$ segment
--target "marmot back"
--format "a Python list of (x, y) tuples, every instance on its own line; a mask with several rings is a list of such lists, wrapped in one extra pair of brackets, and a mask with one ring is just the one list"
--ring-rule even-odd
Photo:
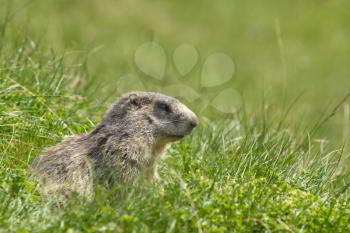
[(31, 169), (35, 177), (43, 182), (43, 193), (48, 194), (57, 190), (73, 191), (86, 196), (92, 195), (93, 180), (110, 185), (118, 182), (123, 183), (129, 183), (142, 174), (148, 181), (157, 177), (156, 162), (172, 142), (180, 139), (191, 132), (198, 123), (196, 115), (177, 99), (157, 93), (147, 92), (133, 92), (124, 95), (115, 103), (107, 113), (100, 124), (95, 127), (91, 133), (71, 137), (52, 147), (45, 150), (41, 156), (33, 162)]

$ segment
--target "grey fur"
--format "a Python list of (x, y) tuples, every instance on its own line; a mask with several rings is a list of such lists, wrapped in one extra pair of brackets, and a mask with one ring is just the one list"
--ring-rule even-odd
[(96, 180), (101, 183), (109, 184), (122, 183), (132, 183), (136, 177), (141, 175), (150, 180), (154, 179), (157, 175), (156, 168), (156, 162), (166, 150), (170, 143), (183, 137), (191, 132), (198, 122), (197, 116), (183, 104), (174, 98), (157, 93), (147, 92), (132, 92), (122, 96), (111, 108), (104, 117), (101, 123), (96, 126), (91, 133), (71, 137), (52, 147), (45, 150), (41, 156), (33, 162), (31, 169), (35, 177), (43, 182), (43, 193), (48, 194), (60, 190), (70, 190), (86, 196), (92, 196), (93, 181)]

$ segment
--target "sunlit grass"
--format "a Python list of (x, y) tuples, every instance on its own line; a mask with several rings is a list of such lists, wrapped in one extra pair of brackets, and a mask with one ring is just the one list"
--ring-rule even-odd
[(26, 41), (20, 48), (15, 49), (13, 54), (2, 60), (1, 79), (1, 116), (0, 120), (1, 134), (1, 146), (0, 227), (3, 231), (39, 231), (66, 232), (67, 230), (88, 231), (146, 232), (150, 231), (167, 232), (213, 232), (236, 231), (241, 232), (282, 230), (286, 231), (327, 232), (332, 231), (345, 232), (349, 230), (350, 205), (347, 190), (349, 174), (339, 162), (344, 154), (342, 149), (322, 149), (312, 138), (308, 138), (306, 143), (303, 131), (296, 132), (268, 119), (261, 121), (243, 112), (224, 122), (211, 123), (202, 118), (200, 128), (191, 136), (173, 146), (169, 154), (161, 164), (160, 172), (162, 180), (155, 184), (137, 185), (133, 187), (116, 187), (112, 190), (106, 190), (102, 187), (96, 187), (96, 195), (92, 201), (81, 200), (78, 196), (63, 205), (57, 206), (53, 200), (43, 199), (37, 192), (37, 184), (28, 179), (27, 168), (29, 164), (42, 148), (59, 141), (63, 136), (90, 130), (93, 126), (88, 119), (89, 113), (77, 114), (79, 109), (89, 109), (90, 104), (78, 98), (73, 98), (74, 94), (67, 91), (71, 78), (71, 70), (65, 68), (63, 61), (50, 53), (46, 54), (39, 48)]
[[(318, 9), (310, 23), (301, 13), (300, 31), (294, 28), (288, 17), (289, 6), (281, 3), (275, 6), (281, 12), (270, 15), (249, 1), (236, 3), (233, 10), (204, 1), (199, 9), (210, 9), (210, 14), (197, 10), (198, 2), (190, 3), (188, 12), (177, 11), (167, 14), (177, 3), (157, 3), (152, 6), (144, 2), (132, 11), (134, 16), (128, 19), (125, 15), (129, 6), (126, 2), (120, 3), (118, 10), (113, 11), (116, 3), (106, 0), (101, 4), (90, 2), (85, 5), (79, 1), (62, 1), (50, 2), (54, 8), (39, 0), (32, 3), (14, 2), (6, 6), (11, 13), (0, 22), (0, 232), (274, 232), (350, 232), (349, 165), (349, 154), (344, 143), (348, 140), (349, 114), (346, 99), (347, 72), (343, 67), (346, 55), (341, 52), (346, 46), (343, 40), (347, 36), (341, 25), (346, 16), (342, 9), (334, 20), (328, 19), (326, 25), (334, 23), (334, 38), (322, 30), (323, 24), (314, 24), (328, 15), (323, 6), (339, 9), (339, 3), (323, 3), (318, 6), (310, 3), (302, 3), (290, 9), (311, 13), (303, 7), (308, 6)], [(198, 47), (200, 53), (206, 54), (221, 49), (234, 56), (238, 70), (235, 87), (243, 90), (246, 107), (229, 119), (213, 122), (200, 115), (200, 125), (192, 135), (174, 144), (160, 165), (161, 180), (154, 184), (140, 183), (132, 187), (113, 187), (111, 191), (96, 185), (93, 200), (74, 197), (65, 203), (59, 203), (53, 198), (46, 199), (37, 192), (39, 185), (28, 178), (27, 167), (42, 149), (58, 142), (69, 135), (87, 132), (99, 121), (107, 107), (116, 96), (113, 90), (116, 76), (135, 71), (131, 63), (135, 47), (150, 38), (149, 34), (155, 27), (160, 35), (157, 39), (169, 53), (181, 40), (187, 39)], [(209, 29), (198, 30), (194, 25), (211, 25), (222, 26), (214, 30), (219, 35), (214, 37)], [(47, 33), (41, 33), (48, 15), (53, 16)], [(189, 22), (175, 16), (181, 15), (186, 18), (194, 12), (199, 18)], [(249, 15), (267, 16), (258, 22), (250, 19)], [(233, 18), (235, 26), (245, 33), (239, 33), (230, 26)], [(328, 46), (322, 47), (329, 36), (333, 39)], [(142, 7), (150, 14), (136, 14)], [(158, 17), (164, 20), (156, 28)], [(286, 79), (285, 84), (278, 78), (284, 75)], [(295, 34), (300, 43), (293, 44)], [(306, 94), (296, 98), (303, 90)], [(95, 37), (96, 31), (103, 33)], [(173, 35), (183, 33), (184, 37)], [(244, 35), (251, 35), (247, 41)], [(340, 56), (326, 56), (334, 53)]]

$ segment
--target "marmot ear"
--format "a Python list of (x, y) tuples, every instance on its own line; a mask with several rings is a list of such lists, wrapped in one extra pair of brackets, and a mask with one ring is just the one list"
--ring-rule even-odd
[(139, 107), (141, 107), (142, 103), (141, 98), (135, 93), (131, 93), (129, 96), (129, 102), (133, 105)]

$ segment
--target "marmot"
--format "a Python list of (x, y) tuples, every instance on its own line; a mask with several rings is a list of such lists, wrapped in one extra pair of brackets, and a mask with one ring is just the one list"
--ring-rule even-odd
[(33, 162), (31, 169), (35, 178), (43, 182), (43, 193), (48, 194), (62, 189), (76, 192), (85, 196), (92, 196), (93, 179), (106, 184), (125, 183), (130, 183), (137, 177), (141, 175), (150, 180), (154, 179), (157, 175), (156, 161), (166, 150), (171, 142), (178, 140), (191, 132), (198, 125), (198, 117), (188, 108), (177, 99), (162, 94), (150, 92), (132, 92), (124, 95), (111, 107), (102, 120), (90, 133), (71, 137), (52, 147), (47, 149)]

